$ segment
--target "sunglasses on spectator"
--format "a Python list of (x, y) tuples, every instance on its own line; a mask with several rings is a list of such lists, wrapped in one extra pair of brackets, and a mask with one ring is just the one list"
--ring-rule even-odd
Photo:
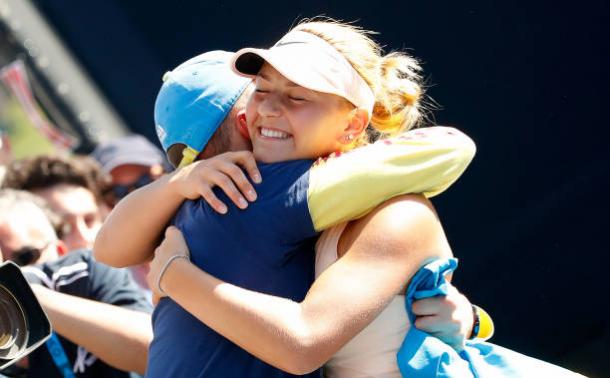
[(13, 252), (11, 256), (10, 260), (20, 266), (26, 266), (34, 263), (41, 257), (42, 253), (49, 245), (48, 242), (46, 245), (40, 248), (35, 247), (31, 246), (25, 246)]
[(115, 201), (116, 202), (128, 195), (129, 193), (150, 183), (154, 180), (149, 173), (145, 173), (132, 183), (128, 184), (119, 184), (113, 185), (111, 191)]

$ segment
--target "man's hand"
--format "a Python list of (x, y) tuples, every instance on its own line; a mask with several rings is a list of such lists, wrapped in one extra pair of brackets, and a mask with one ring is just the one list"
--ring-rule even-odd
[[(166, 229), (164, 240), (155, 251), (154, 257), (150, 265), (150, 270), (147, 277), (147, 282), (153, 293), (156, 302), (161, 297), (166, 296), (166, 294), (161, 291), (159, 287), (163, 285), (159, 278), (163, 269), (169, 269), (171, 266), (165, 267), (170, 258), (176, 255), (182, 255), (188, 258), (190, 254), (188, 247), (180, 230), (175, 227), (171, 226)], [(170, 265), (174, 262), (172, 261)]]
[(472, 306), (468, 299), (454, 287), (450, 285), (448, 295), (422, 299), (414, 302), (412, 309), (417, 318), (415, 323), (415, 327), (440, 339), (454, 348), (458, 350), (462, 349), (465, 341), (471, 333), (474, 320)]
[(170, 176), (169, 182), (182, 197), (193, 200), (202, 197), (211, 205), (213, 209), (222, 214), (228, 212), (225, 204), (219, 200), (212, 190), (216, 186), (220, 187), (235, 204), (241, 209), (245, 209), (248, 205), (246, 199), (252, 202), (256, 199), (256, 192), (241, 168), (244, 168), (254, 183), (261, 183), (261, 176), (252, 153), (248, 151), (239, 151), (237, 152), (229, 152), (215, 156), (209, 159), (198, 161), (178, 170)]

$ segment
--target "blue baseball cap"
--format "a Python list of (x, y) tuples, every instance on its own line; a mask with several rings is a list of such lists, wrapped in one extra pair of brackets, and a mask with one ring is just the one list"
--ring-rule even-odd
[(157, 134), (163, 148), (167, 154), (170, 147), (176, 144), (184, 144), (191, 155), (188, 161), (183, 160), (180, 165), (189, 164), (205, 147), (214, 133), (229, 113), (237, 100), (241, 95), (251, 79), (238, 76), (231, 69), (230, 62), (234, 53), (223, 51), (211, 51), (190, 59), (164, 75), (163, 82), (155, 103), (154, 116)]

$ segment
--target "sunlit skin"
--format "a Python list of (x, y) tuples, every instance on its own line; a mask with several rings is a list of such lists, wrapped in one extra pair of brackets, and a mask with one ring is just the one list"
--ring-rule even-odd
[[(114, 185), (132, 185), (144, 175), (147, 174), (154, 180), (158, 179), (164, 172), (164, 168), (159, 163), (152, 166), (146, 166), (135, 164), (124, 164), (116, 167), (109, 172)], [(149, 271), (148, 264), (143, 264), (131, 267), (133, 277), (142, 288), (147, 288), (146, 277)]]
[(364, 127), (354, 125), (355, 109), (348, 101), (336, 95), (317, 92), (298, 86), (284, 77), (270, 65), (265, 64), (259, 72), (255, 80), (255, 91), (246, 105), (246, 117), (248, 124), (248, 130), (252, 143), (254, 156), (259, 161), (267, 163), (300, 159), (312, 159), (345, 149), (346, 144), (345, 135), (350, 132), (356, 136)]
[(68, 226), (68, 230), (62, 238), (70, 251), (83, 248), (92, 249), (95, 238), (102, 224), (102, 216), (97, 202), (94, 195), (87, 189), (83, 187), (67, 184), (58, 184), (47, 188), (35, 191), (36, 194), (44, 198), (55, 211), (60, 214)]

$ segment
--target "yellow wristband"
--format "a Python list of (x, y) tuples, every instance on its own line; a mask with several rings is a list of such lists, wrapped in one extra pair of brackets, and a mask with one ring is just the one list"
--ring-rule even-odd
[(489, 314), (484, 310), (478, 306), (473, 305), (477, 312), (479, 319), (479, 328), (477, 334), (472, 336), (477, 339), (485, 341), (489, 339), (493, 336), (494, 332), (494, 326), (493, 321)]

